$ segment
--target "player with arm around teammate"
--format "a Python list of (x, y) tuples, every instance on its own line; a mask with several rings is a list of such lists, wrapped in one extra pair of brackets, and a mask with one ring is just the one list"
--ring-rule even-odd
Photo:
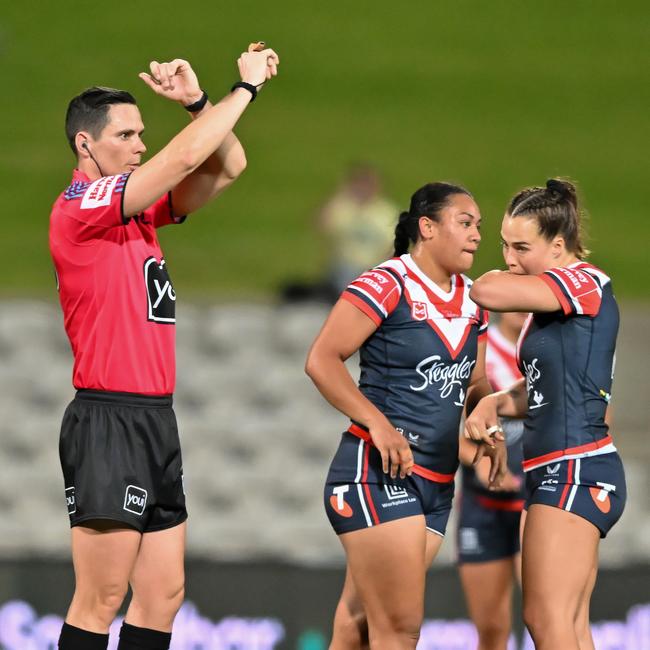
[[(470, 268), (480, 240), (480, 212), (472, 197), (463, 188), (445, 183), (431, 183), (412, 195), (410, 210), (401, 215), (395, 231), (395, 257), (365, 273), (350, 284), (332, 310), (309, 353), (305, 369), (325, 398), (351, 419), (330, 468), (324, 494), (326, 512), (347, 554), (347, 576), (335, 617), (331, 648), (357, 648), (369, 643), (372, 648), (415, 648), (422, 620), (426, 570), (442, 543), (453, 495), (453, 481), (458, 462), (458, 427), (465, 402), (469, 408), (491, 390), (484, 374), (484, 337), (488, 316), (469, 299), (470, 280), (462, 274)], [(505, 469), (505, 447), (492, 436), (496, 428), (485, 433), (481, 450), (493, 458), (490, 483), (498, 484)], [(357, 387), (343, 362), (359, 349), (362, 376)]]
[(604, 420), (610, 398), (619, 315), (609, 276), (600, 269), (584, 261), (586, 253), (581, 242), (580, 220), (575, 187), (569, 182), (551, 178), (544, 187), (529, 188), (526, 198), (512, 203), (503, 221), (501, 233), (508, 272), (492, 271), (478, 279), (471, 289), (472, 298), (484, 307), (497, 311), (531, 311), (518, 343), (518, 362), (524, 378), (508, 389), (483, 399), (466, 422), (466, 435), (478, 439), (501, 415), (525, 418), (524, 441), (524, 468), (526, 472), (527, 508), (523, 530), (522, 579), (525, 621), (538, 650), (592, 650), (594, 646), (589, 629), (589, 603), (597, 574), (599, 542), (621, 516), (627, 496), (623, 466)]
[(75, 590), (58, 643), (62, 650), (106, 650), (108, 643), (108, 630), (130, 586), (133, 594), (120, 635), (119, 650), (168, 649), (173, 621), (184, 596), (185, 501), (180, 447), (172, 402), (175, 378), (175, 292), (155, 233), (158, 227), (182, 222), (186, 214), (206, 204), (237, 178), (246, 166), (245, 154), (232, 129), (262, 85), (277, 73), (278, 58), (272, 50), (257, 51), (253, 46), (238, 59), (241, 80), (216, 106), (211, 105), (188, 61), (178, 59), (168, 63), (151, 62), (151, 73), (139, 75), (157, 94), (184, 105), (194, 119), (158, 153), (141, 165), (143, 122), (133, 97), (124, 91), (93, 87), (71, 100), (66, 117), (66, 133), (77, 160), (72, 182), (54, 204), (50, 221), (50, 242), (66, 329), (74, 356), (73, 383), (78, 392), (64, 415), (60, 440), (60, 454), (71, 527)]

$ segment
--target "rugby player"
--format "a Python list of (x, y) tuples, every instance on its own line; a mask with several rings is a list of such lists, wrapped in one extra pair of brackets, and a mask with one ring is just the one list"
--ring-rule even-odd
[(277, 74), (278, 58), (273, 50), (251, 47), (237, 59), (241, 79), (217, 105), (211, 105), (188, 61), (151, 62), (150, 71), (139, 76), (154, 92), (185, 107), (193, 120), (159, 152), (144, 163), (143, 123), (134, 99), (128, 92), (100, 87), (88, 89), (69, 102), (65, 131), (77, 163), (70, 186), (56, 199), (50, 219), (50, 242), (66, 329), (74, 356), (73, 383), (78, 392), (64, 415), (60, 439), (60, 454), (71, 527), (75, 590), (59, 639), (61, 650), (106, 650), (109, 628), (130, 586), (133, 594), (120, 634), (119, 650), (169, 648), (172, 624), (184, 595), (185, 500), (180, 447), (172, 402), (175, 378), (175, 291), (155, 233), (158, 227), (182, 223), (186, 215), (212, 200), (241, 174), (246, 165), (244, 150), (232, 130), (263, 84)]
[[(523, 421), (503, 418), (502, 423), (508, 454), (508, 470), (498, 491), (488, 489), (489, 464), (485, 458), (474, 468), (475, 445), (462, 435), (460, 440), (461, 492), (456, 542), (459, 572), (470, 618), (476, 626), (479, 638), (478, 650), (506, 650), (511, 631), (512, 613), (512, 597), (515, 581), (520, 579), (521, 564), (519, 531), (521, 514), (524, 504), (522, 457)], [(516, 360), (516, 343), (527, 314), (506, 312), (502, 314), (496, 324), (491, 323), (487, 333), (486, 362), (486, 375), (493, 390), (504, 390), (521, 377)]]
[[(450, 510), (458, 461), (458, 430), (464, 405), (472, 406), (491, 390), (485, 376), (485, 336), (488, 315), (469, 299), (470, 280), (464, 274), (471, 266), (480, 241), (480, 210), (470, 194), (460, 186), (434, 182), (419, 189), (412, 197), (409, 211), (401, 213), (395, 232), (395, 257), (363, 274), (349, 285), (331, 312), (308, 355), (306, 371), (326, 399), (351, 419), (329, 470), (324, 495), (326, 512), (348, 555), (346, 580), (335, 616), (331, 648), (357, 648), (369, 643), (372, 648), (415, 648), (423, 616), (425, 572), (442, 543)], [(493, 459), (488, 483), (498, 485), (506, 469), (504, 440), (494, 441), (495, 428), (486, 432), (479, 450)], [(359, 349), (362, 375), (357, 388), (343, 362)]]
[(466, 421), (465, 435), (480, 441), (499, 416), (524, 417), (524, 469), (526, 473), (527, 500), (522, 549), (522, 580), (525, 621), (538, 650), (590, 650), (594, 648), (589, 628), (589, 603), (597, 575), (599, 543), (622, 515), (626, 499), (625, 474), (605, 419), (611, 392), (619, 314), (610, 279), (604, 271), (585, 261), (588, 252), (582, 243), (580, 212), (574, 185), (561, 179), (549, 179), (544, 187), (529, 188), (526, 197), (512, 202), (500, 228), (508, 271), (490, 271), (475, 282), (469, 294), (482, 307), (497, 311), (531, 311), (517, 346), (518, 365), (524, 377), (507, 389), (482, 399)]

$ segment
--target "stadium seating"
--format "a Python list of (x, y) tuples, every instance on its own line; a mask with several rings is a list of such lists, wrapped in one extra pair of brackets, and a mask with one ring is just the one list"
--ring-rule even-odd
[[(175, 400), (183, 445), (185, 479), (190, 517), (188, 549), (192, 556), (223, 559), (271, 559), (322, 565), (342, 563), (343, 553), (325, 518), (322, 503), (322, 486), (328, 465), (347, 420), (324, 401), (303, 372), (306, 352), (327, 313), (320, 305), (282, 306), (263, 304), (204, 306), (180, 304), (178, 334), (178, 387)], [(0, 307), (0, 468), (0, 559), (38, 555), (68, 556), (69, 538), (58, 455), (58, 431), (63, 410), (73, 394), (71, 383), (71, 357), (58, 304), (32, 301), (4, 301)], [(604, 566), (650, 559), (650, 504), (648, 485), (647, 408), (635, 378), (643, 375), (638, 350), (647, 348), (643, 327), (649, 314), (631, 312), (621, 335), (614, 404), (614, 436), (626, 463), (630, 498), (622, 521), (601, 549)], [(453, 543), (444, 543), (441, 562), (453, 562)], [(349, 361), (350, 370), (356, 374), (355, 360)]]

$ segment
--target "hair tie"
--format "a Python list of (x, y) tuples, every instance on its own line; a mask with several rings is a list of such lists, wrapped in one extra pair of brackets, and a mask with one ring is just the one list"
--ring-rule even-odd
[(572, 194), (566, 183), (557, 179), (550, 179), (546, 181), (546, 187), (548, 191), (557, 193), (561, 199), (570, 198)]

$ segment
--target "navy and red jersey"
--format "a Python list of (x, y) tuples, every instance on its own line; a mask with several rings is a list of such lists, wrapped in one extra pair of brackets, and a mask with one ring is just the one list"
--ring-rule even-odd
[[(525, 495), (524, 491), (523, 452), (522, 446), (523, 420), (502, 418), (508, 453), (508, 470), (521, 480), (521, 489), (517, 491), (491, 491), (480, 482), (473, 467), (462, 465), (462, 485), (464, 492), (475, 493), (476, 503), (490, 509), (521, 511), (524, 506)], [(503, 336), (498, 327), (491, 326), (488, 330), (486, 353), (486, 376), (495, 392), (506, 389), (522, 377), (517, 364), (516, 345)]]
[(173, 216), (170, 195), (165, 195), (142, 213), (132, 218), (123, 218), (123, 195), (130, 174), (103, 177), (93, 182), (79, 170), (75, 170), (71, 185), (55, 200), (50, 219), (50, 248), (55, 267), (65, 327), (74, 355), (73, 383), (76, 388), (158, 395), (172, 394), (175, 381), (175, 294), (156, 235), (157, 227), (183, 221)]
[[(458, 465), (458, 428), (471, 373), (476, 363), (478, 338), (486, 334), (488, 315), (469, 298), (471, 280), (460, 274), (452, 276), (450, 292), (445, 292), (420, 270), (409, 254), (390, 260), (363, 274), (348, 286), (341, 297), (358, 308), (377, 325), (377, 329), (360, 348), (360, 390), (406, 438), (413, 451), (416, 467), (415, 471), (432, 480), (451, 481)], [(367, 431), (353, 422), (350, 432), (368, 439)]]
[(532, 314), (524, 326), (518, 345), (518, 360), (520, 369), (526, 378), (528, 406), (524, 435), (524, 470), (529, 471), (537, 467), (569, 458), (577, 458), (616, 451), (604, 419), (610, 396), (613, 377), (616, 339), (619, 323), (619, 313), (609, 277), (601, 270), (586, 262), (577, 262), (566, 267), (550, 269), (539, 276), (551, 289), (561, 305), (561, 311)]

